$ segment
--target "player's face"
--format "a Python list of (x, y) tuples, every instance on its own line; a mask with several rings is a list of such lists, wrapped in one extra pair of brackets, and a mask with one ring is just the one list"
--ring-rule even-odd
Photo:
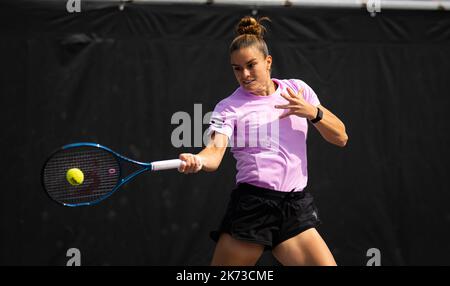
[(265, 92), (266, 92), (271, 81), (270, 76), (270, 69), (272, 61), (272, 57), (270, 56), (264, 57), (263, 53), (256, 48), (252, 47), (247, 47), (234, 51), (231, 55), (231, 64), (236, 78), (241, 87), (250, 92), (257, 95), (266, 95)]

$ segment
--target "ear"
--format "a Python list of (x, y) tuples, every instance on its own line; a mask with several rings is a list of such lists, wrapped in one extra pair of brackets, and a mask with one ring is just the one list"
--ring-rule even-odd
[(266, 62), (267, 64), (268, 70), (271, 70), (272, 60), (271, 54), (270, 56), (269, 54), (266, 58)]

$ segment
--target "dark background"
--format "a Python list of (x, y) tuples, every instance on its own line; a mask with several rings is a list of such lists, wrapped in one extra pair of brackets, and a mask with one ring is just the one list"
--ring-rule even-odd
[[(228, 46), (233, 38), (233, 28), (241, 17), (251, 14), (253, 9), (245, 6), (147, 5), (127, 4), (122, 12), (116, 5), (82, 2), (82, 13), (67, 13), (64, 1), (35, 3), (6, 1), (0, 4), (0, 114), (1, 124), (0, 265), (66, 265), (66, 251), (73, 247), (81, 250), (82, 265), (208, 265), (215, 247), (207, 234), (220, 223), (235, 176), (235, 163), (229, 150), (218, 172), (184, 175), (171, 171), (140, 176), (105, 201), (93, 207), (67, 208), (51, 202), (40, 185), (40, 170), (47, 156), (60, 145), (80, 141), (99, 142), (128, 157), (143, 161), (177, 158), (181, 152), (198, 152), (200, 148), (174, 148), (170, 137), (177, 124), (170, 124), (174, 112), (183, 111), (194, 117), (194, 104), (202, 104), (202, 115), (212, 110), (217, 102), (232, 93), (237, 86), (229, 63)], [(450, 195), (448, 187), (449, 130), (447, 117), (450, 106), (450, 15), (442, 11), (383, 11), (372, 18), (365, 9), (313, 9), (293, 7), (265, 7), (257, 10), (257, 16), (268, 16), (272, 19), (266, 39), (274, 61), (273, 78), (301, 78), (316, 91), (323, 105), (339, 116), (346, 125), (349, 140), (346, 148), (339, 148), (325, 142), (311, 126), (308, 140), (309, 186), (315, 197), (323, 223), (319, 230), (340, 265), (366, 265), (368, 248), (380, 249), (382, 265), (448, 265), (450, 230)], [(275, 259), (267, 252), (260, 261), (259, 265), (277, 265)]]

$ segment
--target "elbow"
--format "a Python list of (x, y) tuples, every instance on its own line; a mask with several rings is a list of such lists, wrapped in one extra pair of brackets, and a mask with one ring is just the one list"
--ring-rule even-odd
[(217, 167), (204, 167), (202, 170), (206, 172), (214, 172), (219, 168)]
[(208, 164), (203, 164), (202, 169), (203, 171), (208, 172), (214, 172), (218, 169), (220, 165), (220, 160), (219, 162), (209, 161)]
[(344, 135), (340, 137), (338, 141), (337, 140), (336, 145), (340, 147), (344, 147), (346, 146), (348, 141), (348, 137), (346, 133), (344, 133)]

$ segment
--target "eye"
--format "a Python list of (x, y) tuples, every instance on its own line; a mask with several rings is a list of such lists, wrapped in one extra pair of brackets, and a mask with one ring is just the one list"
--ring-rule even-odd
[(250, 63), (249, 65), (248, 63), (248, 68), (250, 68), (250, 69), (254, 67), (256, 64), (257, 63)]
[(233, 70), (235, 71), (239, 71), (242, 69), (239, 67), (233, 67)]

